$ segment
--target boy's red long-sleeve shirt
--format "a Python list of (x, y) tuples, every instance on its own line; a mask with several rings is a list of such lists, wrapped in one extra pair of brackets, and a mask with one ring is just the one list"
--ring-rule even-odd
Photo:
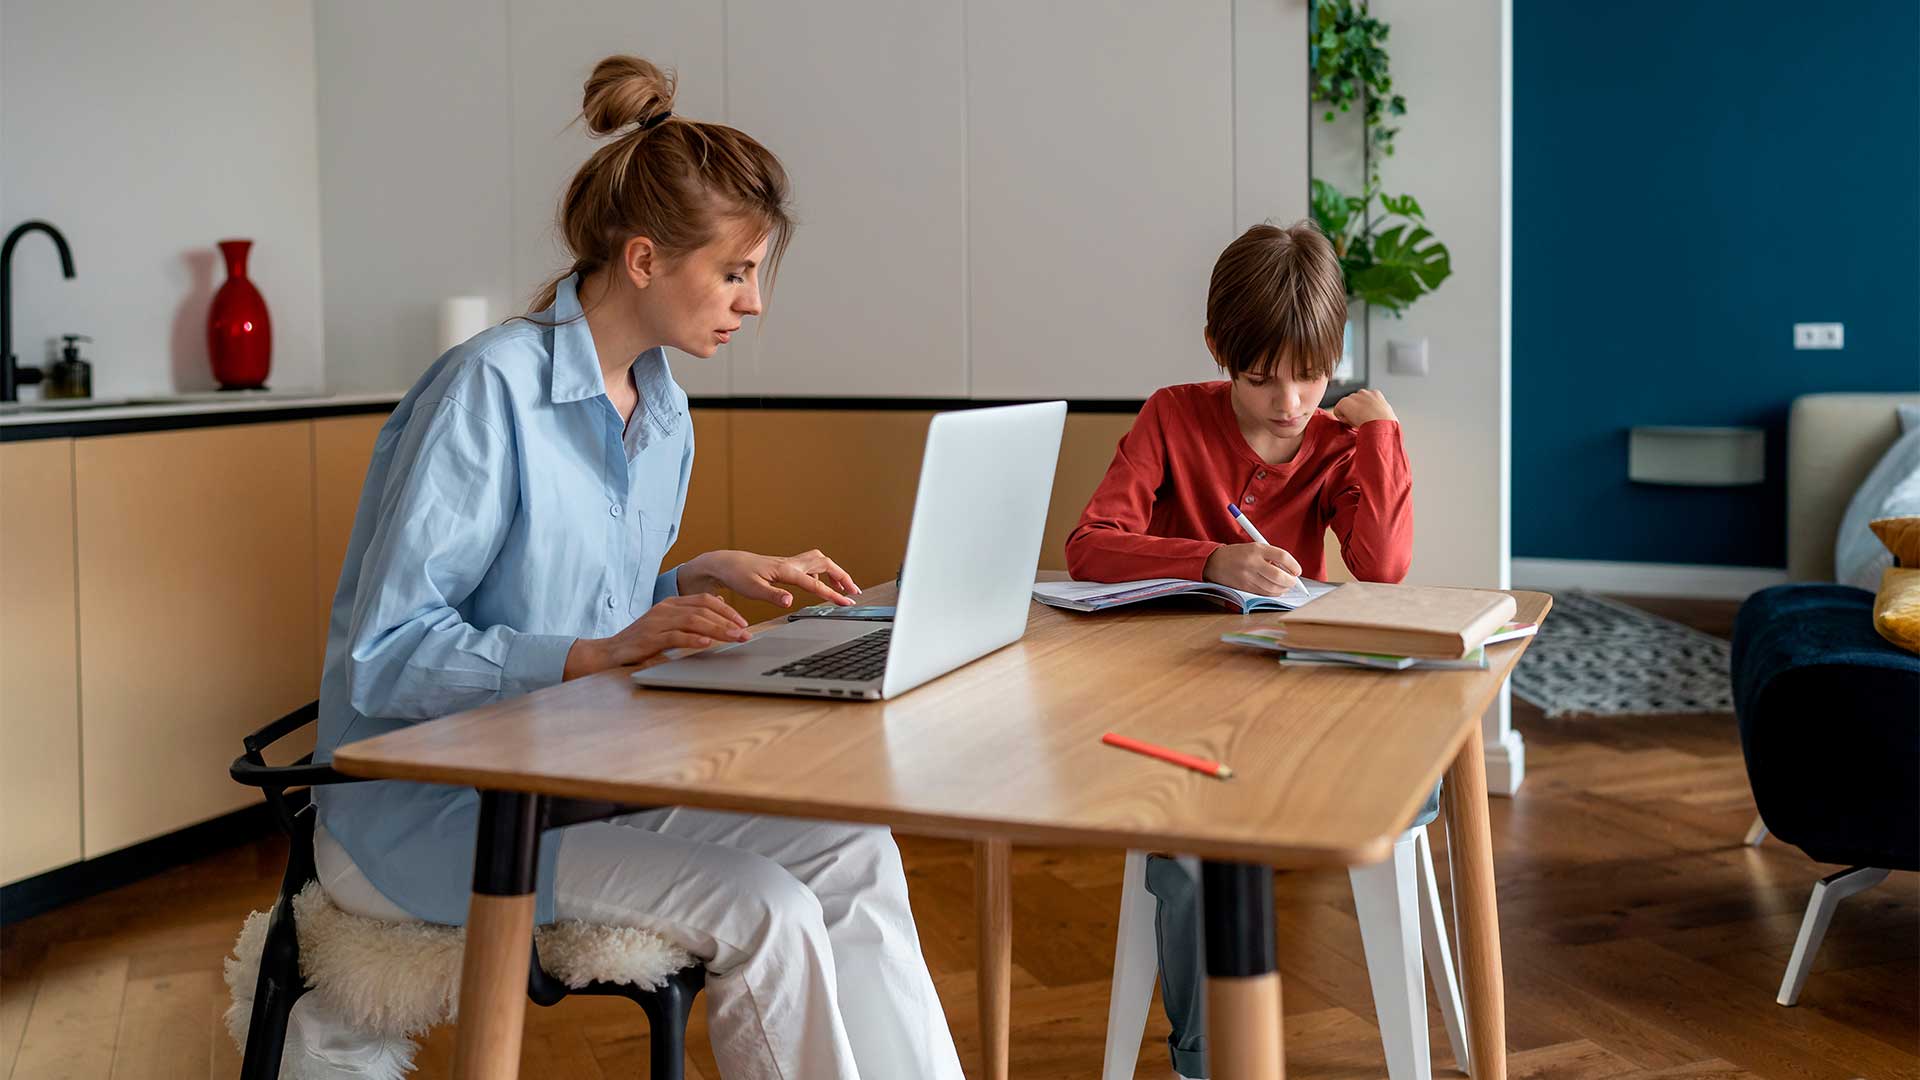
[(1170, 386), (1153, 393), (1120, 443), (1111, 464), (1066, 543), (1067, 567), (1075, 580), (1122, 581), (1165, 577), (1201, 580), (1208, 557), (1222, 545), (1250, 542), (1226, 509), (1234, 502), (1271, 544), (1294, 554), (1307, 578), (1325, 579), (1324, 536), (1330, 525), (1339, 539), (1345, 564), (1356, 579), (1398, 583), (1408, 571), (1412, 548), (1411, 476), (1397, 421), (1374, 420), (1352, 429), (1322, 408), (1310, 416), (1295, 458), (1279, 465), (1266, 464), (1247, 444), (1233, 415), (1227, 381)]

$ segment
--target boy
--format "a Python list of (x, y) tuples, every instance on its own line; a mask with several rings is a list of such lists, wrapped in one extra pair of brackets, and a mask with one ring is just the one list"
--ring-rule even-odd
[[(1228, 381), (1169, 386), (1151, 395), (1126, 436), (1066, 545), (1067, 567), (1076, 580), (1119, 581), (1166, 577), (1209, 580), (1254, 593), (1283, 594), (1299, 576), (1325, 579), (1324, 536), (1330, 525), (1339, 538), (1345, 563), (1356, 579), (1398, 583), (1407, 573), (1412, 547), (1411, 480), (1396, 414), (1377, 390), (1357, 390), (1328, 411), (1318, 407), (1342, 351), (1347, 308), (1341, 268), (1328, 240), (1309, 222), (1289, 226), (1257, 225), (1227, 246), (1215, 265), (1208, 293), (1205, 342)], [(1172, 1064), (1181, 1077), (1206, 1077), (1195, 882), (1176, 861), (1158, 855), (1149, 858), (1146, 885), (1159, 901), (1156, 927)], [(1249, 542), (1227, 510), (1234, 503), (1273, 546)], [(1415, 825), (1437, 815), (1438, 790)]]
[[(1330, 525), (1339, 537), (1344, 561), (1356, 579), (1398, 583), (1408, 571), (1412, 540), (1410, 474), (1395, 413), (1377, 390), (1356, 391), (1328, 411), (1317, 408), (1341, 353), (1347, 310), (1342, 274), (1331, 245), (1314, 226), (1304, 221), (1289, 227), (1257, 225), (1227, 246), (1214, 267), (1207, 302), (1206, 345), (1229, 381), (1168, 386), (1149, 397), (1066, 543), (1067, 566), (1074, 579), (1105, 582), (1170, 577), (1208, 580), (1260, 594), (1284, 593), (1296, 577), (1325, 578), (1324, 535)], [(1228, 513), (1233, 502), (1274, 546), (1250, 543)]]

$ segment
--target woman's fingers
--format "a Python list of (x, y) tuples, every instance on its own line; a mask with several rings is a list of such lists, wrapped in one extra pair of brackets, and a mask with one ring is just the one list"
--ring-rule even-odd
[(773, 584), (770, 579), (756, 575), (741, 582), (735, 583), (733, 587), (747, 598), (771, 603), (783, 607), (790, 605), (793, 599), (789, 593)]
[(745, 641), (751, 637), (748, 630), (732, 621), (710, 612), (703, 612), (699, 619), (684, 627), (684, 630), (721, 640)]
[(709, 611), (738, 627), (744, 628), (750, 624), (744, 617), (717, 595), (704, 593), (686, 597), (673, 598), (666, 603), (680, 602), (679, 606), (684, 606)]
[(720, 612), (704, 605), (664, 605), (660, 629), (665, 632), (680, 632), (693, 633), (719, 640), (747, 640), (747, 632), (742, 624), (725, 616)]
[[(854, 601), (820, 580), (814, 573), (825, 571), (825, 565), (815, 572), (802, 561), (803, 557), (784, 561), (776, 565), (773, 576), (776, 581), (799, 587), (842, 606), (852, 606)], [(816, 552), (808, 554), (817, 556), (822, 563), (830, 562)]]
[(817, 562), (807, 567), (810, 572), (816, 574), (824, 574), (832, 584), (845, 594), (858, 595), (861, 591), (850, 575), (836, 563), (817, 550), (809, 553)]

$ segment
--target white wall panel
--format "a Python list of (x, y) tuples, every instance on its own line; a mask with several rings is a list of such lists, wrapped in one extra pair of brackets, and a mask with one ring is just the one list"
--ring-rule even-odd
[(314, 19), (319, 78), (319, 164), (329, 386), (336, 390), (395, 390), (409, 386), (437, 357), (439, 301), (451, 296), (485, 295), (495, 321), (523, 311), (526, 291), (514, 277), (512, 259), (512, 144), (506, 124), (508, 101), (506, 13), (504, 7), (456, 0), (411, 0), (401, 5), (372, 0), (327, 0), (316, 7)]
[(681, 114), (734, 123), (769, 145), (788, 166), (801, 225), (767, 318), (710, 362), (675, 356), (676, 373), (694, 394), (1139, 398), (1162, 384), (1214, 376), (1200, 340), (1206, 280), (1218, 251), (1240, 229), (1262, 219), (1292, 220), (1306, 213), (1304, 0), (1168, 0), (1119, 8), (1083, 0), (1037, 5), (1004, 0), (925, 0), (794, 5), (767, 0), (573, 1), (550, 6), (515, 0), (482, 9), (340, 1), (318, 11), (328, 325), (340, 342), (329, 365), (350, 388), (404, 387), (431, 356), (432, 302), (445, 295), (482, 291), (509, 315), (564, 261), (553, 221), (560, 192), (596, 144), (572, 121), (592, 62), (628, 50), (679, 70)]
[(1208, 378), (1214, 370), (1202, 342), (1206, 285), (1213, 261), (1234, 233), (1231, 0), (1179, 0), (1120, 6), (1088, 0), (1037, 5), (1013, 0), (970, 0), (967, 7), (969, 260), (972, 391), (982, 397), (1140, 398), (1166, 383)]
[[(521, 304), (569, 261), (559, 240), (556, 219), (558, 203), (578, 167), (602, 144), (574, 121), (580, 111), (583, 85), (594, 64), (610, 54), (632, 53), (679, 72), (675, 113), (702, 120), (725, 121), (723, 5), (709, 0), (570, 0), (545, 4), (530, 0), (508, 0), (513, 212), (513, 274)], [(713, 359), (703, 361), (675, 352), (670, 357), (676, 377), (691, 394), (719, 394), (727, 392), (728, 349), (724, 348)]]
[(13, 349), (23, 364), (42, 366), (57, 359), (60, 334), (87, 334), (96, 397), (213, 389), (205, 332), (206, 309), (226, 274), (214, 245), (231, 236), (254, 239), (248, 273), (266, 299), (273, 328), (272, 388), (311, 389), (322, 384), (320, 217), (316, 158), (314, 9), (309, 0), (260, 0), (157, 5), (68, 0), (59, 3), (6, 0), (0, 78), (6, 111), (0, 155), (0, 220), (7, 228), (35, 217), (53, 222), (70, 242), (77, 277), (64, 280), (51, 240), (41, 234), (25, 238), (15, 253)]
[(1233, 39), (1235, 206), (1235, 233), (1268, 219), (1282, 224), (1308, 216), (1309, 196), (1306, 90), (1308, 77), (1307, 26), (1309, 0), (1233, 0)]
[(967, 393), (963, 232), (963, 15), (960, 0), (914, 0), (898, 3), (793, 4), (787, 0), (728, 0), (727, 93), (731, 122), (772, 148), (788, 169), (801, 226), (788, 253), (764, 327), (735, 343), (734, 392), (785, 395), (963, 396)]
[[(1415, 547), (1410, 582), (1504, 587), (1508, 581), (1507, 450), (1509, 368), (1502, 298), (1508, 267), (1504, 194), (1510, 182), (1502, 157), (1503, 118), (1509, 109), (1503, 77), (1503, 3), (1495, 0), (1448, 5), (1445, 11), (1413, 0), (1379, 0), (1371, 11), (1392, 25), (1392, 76), (1409, 103), (1393, 156), (1381, 166), (1383, 189), (1417, 196), (1432, 230), (1449, 247), (1453, 274), (1435, 293), (1416, 302), (1400, 320), (1374, 313), (1370, 381), (1387, 396), (1400, 418), (1414, 479)], [(1430, 375), (1395, 376), (1385, 370), (1390, 340), (1428, 340)]]

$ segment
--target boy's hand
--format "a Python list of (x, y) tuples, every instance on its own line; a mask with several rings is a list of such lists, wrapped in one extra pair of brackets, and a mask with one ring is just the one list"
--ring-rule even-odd
[(1382, 394), (1374, 389), (1360, 389), (1342, 398), (1332, 409), (1333, 415), (1342, 422), (1356, 428), (1367, 422), (1375, 420), (1388, 420), (1397, 421), (1397, 416)]
[(1292, 588), (1302, 570), (1294, 556), (1281, 548), (1255, 543), (1221, 546), (1210, 555), (1203, 571), (1204, 579), (1243, 591), (1270, 596), (1282, 595)]

